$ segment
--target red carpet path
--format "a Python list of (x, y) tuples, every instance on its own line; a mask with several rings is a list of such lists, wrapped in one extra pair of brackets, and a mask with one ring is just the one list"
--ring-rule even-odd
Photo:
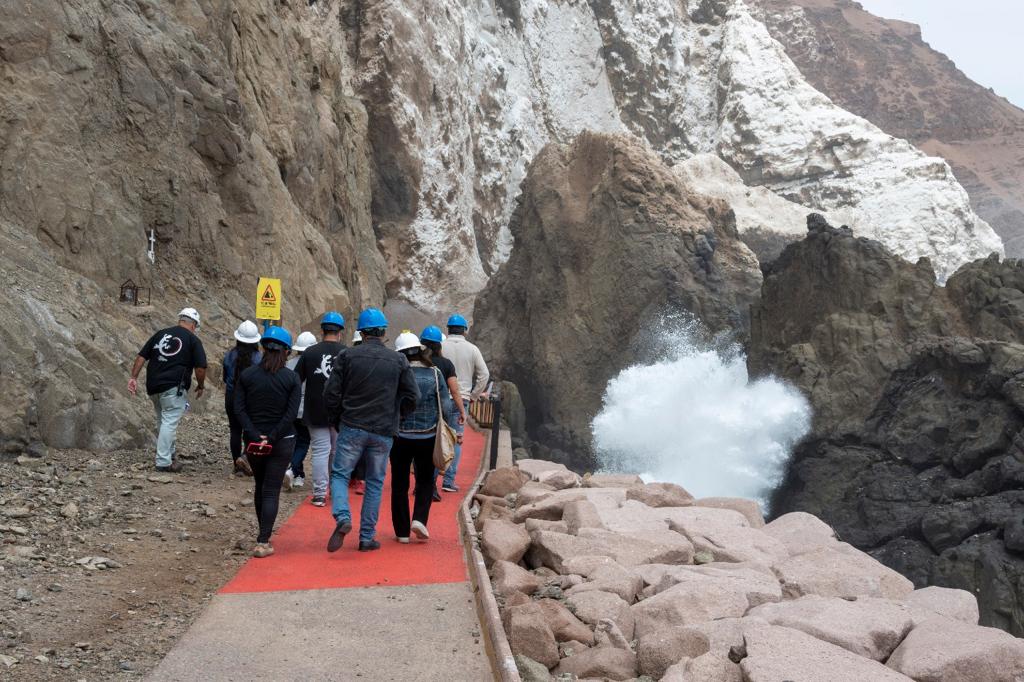
[(315, 508), (305, 500), (287, 521), (274, 532), (272, 543), (276, 551), (273, 556), (261, 559), (250, 559), (220, 592), (225, 593), (243, 593), (376, 586), (391, 586), (464, 582), (467, 578), (457, 518), (459, 505), (478, 473), (484, 444), (484, 435), (467, 428), (457, 480), (461, 493), (442, 493), (443, 500), (432, 505), (428, 526), (430, 541), (421, 542), (413, 538), (408, 546), (397, 543), (391, 523), (390, 502), (391, 473), (389, 464), (377, 527), (377, 538), (382, 544), (381, 550), (363, 553), (357, 552), (359, 521), (363, 497), (351, 494), (353, 532), (347, 536), (343, 548), (334, 554), (326, 552), (326, 543), (334, 527), (329, 501), (325, 508)]

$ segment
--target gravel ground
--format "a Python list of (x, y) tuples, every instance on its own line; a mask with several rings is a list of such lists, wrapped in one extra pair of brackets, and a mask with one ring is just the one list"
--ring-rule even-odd
[[(130, 450), (114, 452), (52, 451), (40, 459), (0, 460), (0, 680), (101, 680), (140, 677), (157, 663), (205, 606), (208, 599), (231, 577), (249, 554), (255, 538), (251, 479), (232, 476), (226, 448), (226, 423), (222, 415), (187, 415), (179, 430), (178, 452), (185, 469), (177, 475), (154, 472), (150, 450)], [(283, 523), (302, 496), (283, 493), (279, 523)]]

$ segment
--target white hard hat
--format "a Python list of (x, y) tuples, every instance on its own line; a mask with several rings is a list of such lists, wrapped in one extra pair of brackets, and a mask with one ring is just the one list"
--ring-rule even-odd
[(310, 332), (307, 331), (300, 333), (294, 345), (292, 346), (292, 350), (301, 352), (316, 344), (317, 342), (315, 335)]
[(191, 307), (186, 307), (181, 310), (178, 315), (179, 319), (188, 319), (194, 321), (198, 328), (200, 325), (200, 315), (198, 311)]
[(240, 342), (250, 344), (256, 344), (260, 342), (261, 335), (256, 324), (249, 320), (244, 320), (238, 327), (234, 333), (234, 338)]
[(361, 332), (357, 330), (357, 331), (354, 332), (352, 340), (353, 343), (358, 343), (363, 341)]
[(396, 351), (402, 351), (413, 348), (421, 349), (425, 348), (420, 342), (419, 336), (409, 331), (405, 331), (396, 338), (395, 347)]

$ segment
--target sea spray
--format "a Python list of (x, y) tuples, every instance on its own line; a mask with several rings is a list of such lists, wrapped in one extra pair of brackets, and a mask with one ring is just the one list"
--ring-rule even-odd
[(749, 381), (744, 354), (738, 346), (703, 342), (697, 325), (672, 319), (663, 323), (659, 331), (649, 336), (649, 347), (642, 353), (653, 360), (626, 368), (608, 383), (601, 411), (592, 422), (594, 444), (601, 470), (640, 473), (645, 479), (679, 483), (697, 497), (738, 496), (766, 501), (772, 490), (780, 484), (793, 447), (809, 431), (811, 420), (810, 404), (797, 390), (775, 377)]

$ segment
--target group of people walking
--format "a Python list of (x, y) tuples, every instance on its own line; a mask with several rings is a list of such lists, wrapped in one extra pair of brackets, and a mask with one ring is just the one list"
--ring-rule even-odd
[[(376, 531), (388, 461), (392, 468), (391, 507), (395, 537), (399, 543), (430, 539), (427, 525), (432, 502), (441, 500), (436, 481), (441, 476), (441, 491), (457, 492), (456, 478), (468, 405), (485, 391), (490, 376), (480, 350), (466, 339), (469, 323), (458, 313), (447, 319), (447, 337), (438, 326), (427, 326), (419, 335), (406, 331), (397, 336), (393, 350), (387, 347), (388, 320), (382, 311), (370, 307), (360, 313), (351, 348), (342, 343), (346, 320), (339, 312), (329, 311), (320, 320), (321, 339), (305, 331), (294, 341), (285, 328), (271, 325), (262, 332), (252, 321), (241, 322), (234, 334), (236, 343), (223, 358), (225, 406), (229, 424), (229, 451), (236, 474), (254, 477), (254, 505), (259, 529), (253, 555), (261, 558), (275, 553), (270, 541), (278, 511), (281, 490), (304, 487), (306, 455), (310, 455), (312, 484), (311, 505), (325, 507), (329, 495), (335, 526), (327, 542), (327, 551), (337, 551), (353, 528), (348, 490), (362, 494), (358, 549), (365, 552), (379, 549)], [(158, 425), (156, 469), (175, 473), (182, 468), (175, 455), (176, 426), (187, 409), (187, 395), (194, 373), (198, 398), (205, 389), (207, 357), (197, 334), (200, 316), (194, 308), (183, 309), (177, 326), (158, 331), (141, 349), (132, 368), (128, 389), (134, 396), (141, 368), (148, 363), (146, 389), (154, 403)], [(457, 433), (453, 459), (443, 471), (435, 468), (435, 443), (445, 424)], [(415, 477), (412, 510), (409, 504), (410, 475)]]

